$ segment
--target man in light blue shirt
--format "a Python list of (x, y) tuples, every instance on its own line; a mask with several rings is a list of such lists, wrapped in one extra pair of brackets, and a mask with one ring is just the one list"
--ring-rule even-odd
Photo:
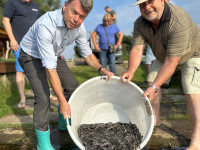
[[(57, 66), (57, 62), (59, 54), (64, 51), (65, 47), (75, 41), (79, 49), (81, 54), (89, 65), (96, 70), (102, 73), (100, 74), (107, 75), (110, 79), (114, 74), (102, 67), (92, 52), (87, 41), (85, 28), (83, 22), (92, 8), (93, 6), (93, 0), (67, 0), (61, 10), (60, 9), (52, 12), (48, 12), (39, 18), (24, 37), (20, 44), (22, 49), (20, 54), (19, 61), (24, 70), (27, 77), (33, 90), (35, 98), (34, 113), (34, 117), (33, 119), (37, 137), (38, 139), (38, 149), (44, 150), (48, 149), (49, 150), (53, 149), (50, 142), (49, 121), (49, 109), (50, 101), (49, 94), (50, 96), (49, 88), (47, 80), (46, 72), (47, 72), (51, 85), (58, 99), (60, 106), (60, 112), (66, 120), (66, 116), (70, 117), (70, 107), (63, 93), (61, 84), (63, 84), (60, 79), (58, 74), (56, 70)], [(74, 77), (71, 72), (69, 74), (67, 67), (61, 69), (62, 76), (70, 79)]]

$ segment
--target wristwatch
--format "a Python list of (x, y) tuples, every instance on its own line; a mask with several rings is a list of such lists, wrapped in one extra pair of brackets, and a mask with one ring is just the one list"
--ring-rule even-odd
[(98, 68), (98, 72), (100, 72), (103, 67), (102, 66)]
[(159, 89), (154, 85), (152, 84), (148, 87), (150, 87), (154, 88), (155, 92), (156, 93), (157, 93)]

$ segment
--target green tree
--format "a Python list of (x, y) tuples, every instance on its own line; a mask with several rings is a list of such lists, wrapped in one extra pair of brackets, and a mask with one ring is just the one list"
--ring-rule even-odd
[(79, 58), (83, 57), (80, 55), (80, 54), (78, 46), (74, 46), (75, 55)]
[(39, 6), (41, 13), (42, 14), (46, 13), (48, 11), (52, 11), (57, 9), (61, 7), (61, 1), (59, 0), (31, 0), (35, 2), (39, 5)]
[(132, 45), (132, 41), (133, 37), (130, 35), (124, 35), (123, 37), (123, 41), (122, 41), (124, 46), (125, 46), (128, 52), (129, 53), (131, 49)]
[(127, 60), (128, 60), (128, 58), (132, 45), (132, 41), (133, 37), (130, 35), (124, 35), (123, 38), (122, 42), (123, 44), (123, 49), (124, 59)]
[(3, 27), (2, 21), (3, 15), (3, 10), (5, 3), (7, 0), (1, 0), (0, 3), (0, 27)]
[[(48, 11), (52, 11), (58, 9), (60, 6), (61, 8), (61, 1), (59, 0), (31, 0), (35, 2), (39, 5), (39, 6), (41, 13), (41, 15), (47, 12)], [(1, 0), (0, 3), (0, 27), (3, 27), (2, 21), (3, 13), (4, 6), (7, 0)]]

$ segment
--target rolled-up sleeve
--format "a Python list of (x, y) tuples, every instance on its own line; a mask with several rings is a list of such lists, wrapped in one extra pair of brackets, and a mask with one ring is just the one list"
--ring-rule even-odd
[(51, 29), (49, 29), (44, 25), (39, 25), (37, 29), (37, 34), (36, 38), (38, 49), (39, 54), (42, 62), (43, 66), (44, 67), (48, 69), (53, 69), (57, 67), (57, 56), (55, 54), (53, 46), (52, 34), (50, 30)]
[(79, 35), (77, 39), (75, 41), (79, 49), (80, 53), (82, 57), (86, 57), (90, 55), (92, 52), (91, 47), (90, 49), (89, 43), (87, 39), (86, 31), (84, 26), (81, 26), (80, 30), (81, 29), (79, 32)]

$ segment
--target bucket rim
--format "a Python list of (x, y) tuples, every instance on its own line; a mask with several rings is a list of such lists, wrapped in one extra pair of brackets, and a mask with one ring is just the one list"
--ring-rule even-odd
[[(147, 96), (146, 98), (145, 96), (144, 101), (146, 101), (150, 109), (150, 113), (151, 113), (149, 117), (151, 121), (150, 122), (149, 131), (148, 129), (147, 136), (146, 135), (145, 139), (140, 145), (140, 149), (141, 149), (146, 145), (150, 138), (153, 132), (154, 126), (154, 119), (153, 110), (150, 102)], [(72, 102), (73, 97), (75, 96), (78, 91), (79, 93), (79, 90), (87, 84), (92, 82), (96, 80), (109, 80), (108, 77), (109, 76), (96, 76), (98, 77), (94, 77), (84, 82), (80, 85), (78, 87), (72, 94), (68, 102), (69, 104), (69, 106)], [(81, 150), (85, 150), (85, 148), (82, 143), (78, 141), (76, 137), (74, 135), (72, 131), (72, 128), (70, 124), (69, 123), (68, 118), (66, 119), (67, 121), (67, 128), (70, 135), (72, 139), (75, 143)], [(130, 81), (130, 82), (125, 81), (127, 82), (123, 84), (128, 84), (132, 85), (135, 88), (142, 94), (145, 92), (138, 86), (134, 83)], [(121, 77), (117, 76), (112, 76), (112, 79), (110, 80), (119, 80), (117, 81), (121, 80)]]
[[(80, 89), (87, 84), (94, 81), (95, 80), (100, 80), (98, 79), (103, 80), (109, 80), (108, 77), (109, 76), (96, 76), (98, 77), (94, 77), (84, 82), (76, 88), (76, 89), (72, 94), (68, 102), (70, 105), (72, 102), (72, 98), (73, 100), (74, 95), (76, 95), (76, 94), (79, 90)], [(125, 81), (127, 82), (123, 84), (129, 84), (135, 87), (135, 89), (136, 87), (138, 91), (142, 94), (144, 93), (142, 89), (138, 87), (135, 83), (131, 82), (129, 82)], [(121, 77), (117, 76), (112, 76), (112, 79), (110, 80), (121, 80)], [(149, 101), (148, 97), (146, 97), (145, 100)]]

